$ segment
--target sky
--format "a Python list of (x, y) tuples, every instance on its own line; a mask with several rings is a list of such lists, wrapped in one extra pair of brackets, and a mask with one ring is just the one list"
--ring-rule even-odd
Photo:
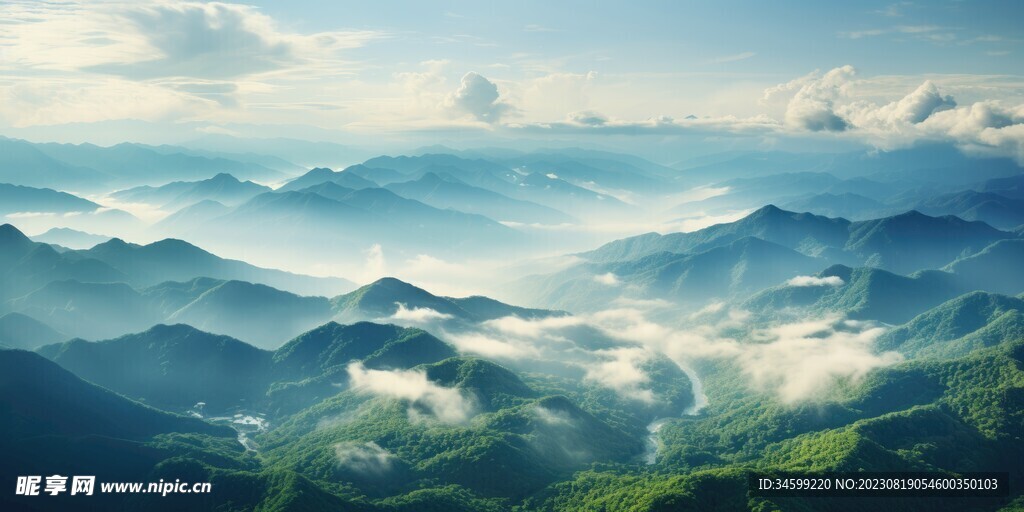
[(368, 145), (402, 145), (415, 143), (492, 144), (520, 140), (639, 149), (649, 154), (665, 147), (710, 148), (759, 147), (804, 148), (862, 147), (886, 150), (926, 142), (951, 142), (966, 151), (1024, 159), (1024, 2), (737, 2), (471, 2), (396, 2), (263, 1), (246, 3), (13, 1), (0, 2), (0, 135), (58, 141), (178, 143), (213, 135), (244, 137), (289, 137)]

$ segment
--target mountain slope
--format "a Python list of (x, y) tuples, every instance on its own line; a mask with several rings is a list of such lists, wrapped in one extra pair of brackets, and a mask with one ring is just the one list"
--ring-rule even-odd
[(164, 409), (183, 411), (202, 401), (206, 404), (205, 410), (215, 414), (243, 403), (255, 403), (261, 399), (269, 382), (271, 354), (232, 338), (205, 333), (187, 325), (157, 325), (143, 332), (103, 341), (91, 342), (78, 339), (40, 348), (37, 352), (84, 379), (130, 397)]
[(248, 181), (240, 181), (230, 174), (220, 173), (211, 178), (194, 182), (177, 181), (156, 187), (142, 186), (116, 192), (110, 195), (120, 201), (145, 203), (169, 209), (178, 209), (208, 200), (214, 201), (227, 205), (238, 205), (259, 194), (270, 191), (270, 188)]
[(842, 246), (847, 241), (850, 222), (844, 219), (832, 219), (807, 213), (787, 212), (772, 205), (768, 205), (735, 222), (716, 225), (689, 233), (675, 233), (664, 235), (651, 233), (614, 241), (580, 255), (590, 261), (605, 262), (630, 260), (660, 252), (683, 253), (723, 245), (743, 237), (753, 237), (811, 254), (818, 252), (823, 248)]
[(366, 366), (372, 368), (409, 368), (421, 364), (437, 362), (457, 355), (453, 348), (426, 332), (418, 329), (362, 322), (350, 325), (342, 325), (330, 322), (297, 337), (276, 350), (273, 357), (274, 370), (279, 377), (295, 381), (318, 376), (332, 368), (346, 365), (353, 360), (363, 361)]
[(465, 184), (453, 177), (440, 176), (431, 172), (423, 174), (418, 180), (390, 184), (384, 187), (401, 196), (419, 201), (437, 208), (450, 209), (483, 215), (496, 220), (526, 223), (557, 224), (573, 222), (573, 218), (557, 210), (531, 202), (513, 199), (489, 190)]
[(940, 268), (958, 257), (980, 251), (997, 240), (1011, 237), (1008, 233), (1002, 232), (982, 222), (968, 222), (953, 216), (931, 217), (916, 211), (911, 211), (899, 215), (867, 221), (856, 222), (850, 225), (850, 237), (843, 250), (856, 255), (869, 265), (907, 274), (916, 270)]
[(0, 183), (0, 216), (20, 212), (51, 213), (92, 212), (101, 207), (101, 205), (65, 192), (60, 192), (46, 188), (35, 188), (5, 183)]
[(84, 257), (72, 251), (60, 253), (48, 244), (34, 242), (12, 225), (0, 225), (0, 301), (17, 297), (38, 289), (51, 281), (68, 279), (91, 280), (110, 282), (122, 281), (126, 279), (123, 273), (100, 261)]
[(351, 282), (338, 278), (320, 278), (257, 267), (241, 261), (221, 258), (181, 240), (167, 239), (145, 245), (129, 244), (117, 238), (78, 253), (82, 256), (104, 262), (124, 274), (132, 284), (143, 287), (154, 285), (166, 281), (185, 281), (198, 277), (209, 277), (218, 279), (250, 281), (297, 293), (311, 295), (333, 295), (352, 288)]
[(817, 274), (818, 278), (839, 278), (837, 286), (794, 286), (786, 284), (764, 290), (744, 302), (743, 308), (771, 316), (782, 310), (798, 308), (811, 313), (842, 313), (854, 319), (874, 320), (894, 324), (900, 324), (923, 312), (967, 291), (966, 286), (954, 274), (938, 271), (925, 271), (916, 273), (908, 277), (869, 267), (852, 268), (840, 265), (835, 265)]
[(266, 286), (239, 281), (226, 281), (208, 290), (186, 306), (178, 310), (167, 318), (169, 322), (186, 323), (201, 330), (232, 336), (262, 347), (275, 348), (299, 334), (330, 319), (330, 305), (324, 297), (302, 297)]
[(290, 181), (276, 190), (278, 192), (297, 191), (321, 184), (330, 182), (346, 188), (353, 189), (373, 188), (379, 185), (355, 172), (350, 172), (350, 168), (337, 172), (327, 168), (314, 168), (305, 174)]
[(32, 240), (37, 242), (57, 245), (71, 249), (87, 249), (99, 244), (109, 241), (111, 237), (93, 234), (66, 228), (52, 228), (44, 233), (31, 237)]
[(944, 269), (957, 275), (962, 278), (967, 286), (977, 289), (1012, 295), (1024, 292), (1024, 239), (1013, 239), (1001, 240), (972, 255), (958, 259), (948, 265)]
[(45, 435), (85, 436), (92, 435), (130, 439), (139, 439), (166, 432), (195, 432), (214, 435), (234, 435), (230, 429), (213, 426), (199, 420), (166, 413), (145, 406), (82, 380), (37, 354), (15, 350), (0, 350), (0, 402), (6, 410), (0, 425), (4, 444), (23, 438)]
[(400, 321), (404, 319), (395, 317), (400, 307), (409, 310), (428, 309), (445, 317), (436, 318), (442, 320), (450, 319), (463, 322), (474, 323), (509, 316), (515, 316), (528, 319), (562, 315), (562, 312), (516, 307), (485, 297), (478, 296), (462, 298), (440, 297), (413, 285), (394, 278), (383, 278), (347, 294), (332, 298), (331, 303), (335, 317), (343, 321), (366, 320), (393, 318)]
[(1014, 236), (981, 222), (969, 222), (952, 216), (930, 217), (914, 210), (894, 216), (855, 222), (840, 218), (828, 218), (806, 213), (790, 212), (768, 205), (735, 222), (720, 224), (692, 232), (662, 235), (651, 233), (613, 241), (580, 256), (594, 262), (607, 262), (633, 259), (659, 252), (693, 252), (725, 244), (744, 236), (752, 236), (790, 248), (809, 255), (822, 257), (836, 263), (873, 266), (900, 273), (908, 273), (918, 270), (939, 268), (959, 257), (978, 252), (993, 242)]
[(954, 215), (962, 219), (970, 221), (981, 221), (999, 229), (1011, 229), (1024, 223), (1024, 199), (1013, 199), (993, 193), (969, 190), (961, 192), (943, 195), (921, 202), (915, 209), (929, 215)]
[(65, 340), (67, 336), (55, 330), (49, 326), (31, 317), (18, 313), (8, 313), (0, 317), (0, 344), (4, 345), (9, 348), (32, 350), (43, 345), (54, 343)]
[(950, 300), (917, 316), (907, 323), (885, 333), (876, 343), (878, 350), (898, 350), (912, 357), (940, 357), (947, 358), (963, 356), (974, 350), (996, 345), (1024, 337), (1024, 299), (976, 291)]

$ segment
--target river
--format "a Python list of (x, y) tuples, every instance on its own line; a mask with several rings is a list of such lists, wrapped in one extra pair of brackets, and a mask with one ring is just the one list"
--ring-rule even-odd
[[(682, 416), (696, 416), (708, 403), (708, 399), (704, 391), (703, 384), (694, 370), (686, 364), (679, 364), (680, 368), (685, 372), (691, 383), (693, 394), (693, 403), (682, 412)], [(646, 464), (651, 465), (655, 464), (660, 450), (659, 433), (662, 426), (675, 418), (671, 417), (657, 418), (646, 427), (649, 433), (647, 440), (647, 446), (643, 458)]]

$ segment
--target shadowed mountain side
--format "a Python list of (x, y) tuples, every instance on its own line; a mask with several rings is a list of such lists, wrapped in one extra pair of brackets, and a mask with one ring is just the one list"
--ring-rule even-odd
[(659, 252), (695, 252), (727, 243), (744, 236), (754, 236), (814, 256), (824, 257), (835, 263), (873, 266), (901, 273), (908, 273), (918, 270), (939, 268), (957, 258), (979, 251), (995, 241), (1014, 236), (981, 222), (968, 222), (953, 216), (933, 217), (914, 211), (872, 220), (853, 222), (840, 218), (832, 219), (811, 214), (790, 212), (768, 205), (735, 222), (715, 225), (693, 232), (662, 235), (651, 233), (614, 241), (580, 255), (590, 261), (601, 262), (629, 260)]
[(43, 233), (30, 238), (36, 242), (56, 245), (72, 249), (87, 249), (99, 244), (109, 241), (112, 237), (102, 235), (98, 235), (67, 228), (53, 228)]
[(390, 184), (384, 187), (401, 196), (417, 200), (437, 208), (448, 209), (483, 215), (499, 221), (510, 221), (524, 223), (557, 224), (576, 222), (576, 219), (557, 210), (531, 202), (513, 199), (492, 191), (468, 185), (451, 176), (442, 176), (432, 173), (426, 173), (417, 180)]
[(188, 411), (201, 402), (204, 414), (221, 414), (238, 408), (292, 413), (339, 392), (348, 386), (347, 365), (358, 360), (367, 368), (398, 369), (437, 362), (457, 355), (453, 348), (422, 330), (368, 323), (341, 325), (331, 322), (299, 335), (275, 351), (263, 350), (233, 338), (204, 332), (188, 325), (157, 325), (145, 331), (97, 342), (78, 339), (39, 348), (37, 352), (86, 380), (158, 407), (178, 411)]
[(183, 208), (207, 200), (214, 201), (227, 205), (238, 205), (261, 193), (269, 192), (271, 188), (248, 181), (240, 181), (230, 174), (221, 173), (209, 179), (191, 182), (178, 181), (157, 187), (141, 186), (112, 193), (111, 196), (121, 202), (136, 203), (145, 203), (170, 210)]
[(0, 317), (0, 343), (9, 348), (32, 350), (40, 346), (66, 340), (68, 337), (36, 319), (20, 313), (8, 313)]
[(56, 364), (34, 353), (17, 350), (0, 350), (0, 401), (6, 409), (2, 426), (2, 443), (7, 444), (25, 438), (46, 435), (88, 436), (92, 435), (128, 439), (140, 439), (167, 432), (194, 432), (212, 435), (234, 437), (234, 433), (230, 428), (214, 426), (199, 420), (171, 414), (150, 408), (82, 380)]
[(40, 348), (37, 352), (84, 379), (160, 408), (183, 411), (203, 401), (208, 411), (223, 411), (231, 407), (253, 405), (262, 399), (270, 378), (271, 354), (230, 337), (210, 334), (186, 325), (157, 325), (146, 331), (105, 341), (91, 342), (79, 339)]
[(976, 350), (1024, 338), (1024, 299), (976, 291), (952, 299), (915, 317), (908, 322), (885, 333), (876, 343), (877, 350), (897, 350), (911, 357), (931, 357), (950, 358), (962, 356)]
[(961, 276), (967, 286), (977, 289), (1012, 295), (1024, 293), (1024, 239), (1013, 239), (1001, 240), (987, 247), (976, 254), (961, 258), (949, 264), (943, 269)]
[(526, 235), (485, 217), (449, 210), (441, 210), (379, 188), (353, 190), (328, 181), (300, 191), (261, 194), (230, 212), (210, 219), (189, 231), (196, 239), (225, 241), (273, 252), (286, 247), (311, 247), (311, 257), (330, 258), (337, 265), (339, 255), (356, 259), (371, 246), (381, 245), (390, 252), (406, 254), (410, 257), (423, 253), (446, 257), (506, 253), (511, 248), (519, 247)]
[(241, 261), (221, 258), (183, 240), (167, 239), (145, 245), (130, 244), (116, 238), (87, 250), (78, 252), (81, 256), (104, 262), (124, 274), (131, 283), (141, 287), (149, 286), (168, 281), (185, 281), (198, 277), (209, 277), (219, 279), (249, 281), (304, 295), (317, 295), (332, 296), (352, 289), (355, 285), (347, 280), (339, 278), (322, 278), (257, 267)]
[(900, 324), (933, 307), (968, 290), (967, 286), (955, 275), (939, 271), (922, 271), (909, 276), (898, 275), (884, 270), (866, 267), (852, 268), (840, 265), (835, 265), (817, 274), (818, 279), (839, 278), (840, 285), (794, 286), (786, 284), (765, 290), (755, 295), (743, 303), (743, 308), (768, 316), (772, 316), (783, 310), (802, 310), (812, 314), (839, 313), (854, 319), (868, 319), (894, 324)]
[(738, 299), (791, 278), (816, 272), (829, 264), (826, 260), (810, 257), (777, 244), (749, 236), (701, 252), (689, 253), (662, 252), (621, 262), (583, 264), (549, 276), (531, 276), (520, 281), (517, 292), (550, 307), (575, 311), (603, 309), (618, 299), (665, 300), (688, 306), (701, 305), (713, 299)]
[(332, 307), (336, 318), (345, 321), (386, 319), (394, 317), (399, 320), (396, 315), (400, 308), (407, 310), (430, 310), (429, 318), (424, 318), (425, 321), (445, 321), (450, 320), (463, 323), (474, 323), (509, 316), (515, 316), (527, 319), (564, 315), (564, 312), (524, 308), (510, 305), (482, 296), (455, 298), (436, 296), (427, 291), (410, 284), (394, 278), (383, 278), (347, 294), (331, 299)]
[(208, 290), (187, 305), (167, 317), (167, 321), (175, 323), (186, 323), (202, 330), (233, 336), (262, 347), (275, 348), (288, 339), (326, 321), (331, 317), (330, 305), (325, 297), (302, 297), (262, 285), (238, 281), (225, 281)]
[(343, 171), (337, 172), (327, 168), (314, 168), (305, 174), (290, 181), (276, 190), (278, 192), (297, 191), (325, 183), (329, 182), (347, 188), (355, 190), (367, 188), (375, 188), (380, 186), (373, 181), (362, 176), (356, 172), (352, 172), (354, 168), (347, 168)]
[(15, 213), (54, 213), (61, 214), (75, 212), (91, 212), (97, 210), (101, 205), (71, 194), (46, 188), (38, 188), (0, 183), (0, 216)]

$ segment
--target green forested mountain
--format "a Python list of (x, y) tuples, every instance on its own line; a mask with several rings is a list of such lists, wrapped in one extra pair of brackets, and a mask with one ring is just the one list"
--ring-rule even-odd
[(922, 312), (968, 290), (967, 286), (953, 274), (939, 271), (925, 271), (906, 276), (868, 267), (851, 268), (840, 265), (835, 265), (819, 273), (818, 278), (839, 278), (842, 284), (838, 286), (792, 286), (787, 284), (767, 289), (753, 296), (744, 303), (744, 307), (769, 314), (789, 308), (800, 308), (812, 313), (832, 312), (845, 314), (852, 318), (877, 320), (888, 323), (902, 323)]
[(264, 347), (275, 348), (288, 339), (330, 318), (330, 308), (327, 300), (322, 297), (303, 297), (262, 285), (239, 281), (223, 281), (205, 291), (191, 302), (166, 317), (171, 323), (186, 323), (200, 329), (223, 334), (228, 334)]
[(964, 355), (978, 349), (1024, 338), (1024, 299), (976, 291), (948, 301), (917, 316), (910, 321), (886, 333), (877, 343), (878, 350), (896, 350), (917, 357), (944, 357)]
[(90, 342), (79, 339), (40, 348), (37, 352), (84, 379), (162, 409), (183, 411), (203, 401), (210, 410), (218, 411), (260, 401), (271, 377), (271, 354), (229, 337), (209, 334), (186, 325), (157, 325), (147, 331), (101, 342)]
[(435, 318), (439, 320), (454, 320), (464, 322), (477, 322), (509, 316), (516, 316), (522, 318), (539, 318), (564, 314), (563, 312), (517, 307), (482, 296), (475, 296), (462, 298), (440, 297), (413, 285), (394, 278), (383, 278), (347, 294), (332, 298), (331, 303), (335, 317), (343, 321), (368, 320), (392, 317), (398, 311), (400, 306), (409, 309), (428, 309), (443, 316)]
[(976, 254), (959, 258), (944, 269), (959, 276), (972, 288), (1013, 295), (1024, 292), (1024, 267), (1021, 263), (1024, 259), (1024, 239), (1010, 239), (998, 241)]

